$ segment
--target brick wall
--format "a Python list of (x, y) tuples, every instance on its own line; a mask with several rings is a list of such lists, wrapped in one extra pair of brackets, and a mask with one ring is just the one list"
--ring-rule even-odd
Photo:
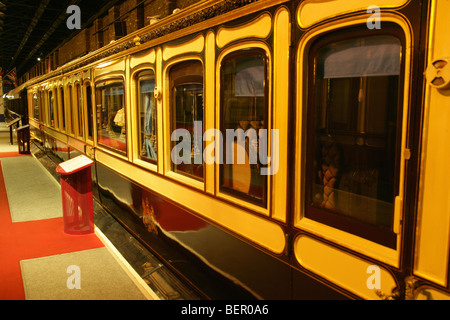
[(193, 4), (194, 4), (200, 0), (177, 0), (176, 2), (177, 8), (182, 9), (183, 9)]
[(142, 23), (140, 16), (139, 18), (139, 13), (141, 13), (141, 10), (138, 10), (137, 5), (142, 1), (138, 0), (130, 0), (126, 1), (120, 5), (120, 18), (126, 22), (126, 29), (128, 34), (133, 32), (137, 30), (142, 27), (141, 23)]
[(168, 15), (168, 3), (170, 2), (163, 0), (155, 0), (151, 1), (145, 2), (144, 11), (144, 21), (145, 25), (149, 25), (150, 21), (150, 17), (158, 16), (162, 18)]
[(82, 30), (73, 38), (59, 49), (58, 58), (58, 65), (61, 65), (88, 52), (89, 49), (87, 43), (89, 43), (89, 34), (86, 30)]
[(125, 22), (126, 26), (126, 32), (129, 34), (141, 28), (150, 24), (150, 17), (159, 16), (160, 19), (170, 15), (175, 8), (183, 9), (201, 0), (147, 0), (142, 3), (142, 0), (127, 0), (109, 9), (104, 15), (96, 19), (92, 25), (81, 31), (77, 35), (62, 46), (51, 53), (42, 61), (31, 69), (29, 71), (30, 78), (38, 76), (48, 71), (48, 65), (52, 70), (78, 57), (91, 51), (94, 51), (116, 39), (117, 37), (114, 23), (117, 19)]

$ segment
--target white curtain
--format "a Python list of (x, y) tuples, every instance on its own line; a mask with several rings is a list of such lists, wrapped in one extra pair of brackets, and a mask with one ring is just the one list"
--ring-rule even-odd
[(265, 72), (264, 67), (264, 62), (260, 59), (256, 59), (254, 58), (239, 64), (236, 68), (235, 87), (235, 96), (250, 97), (263, 97), (265, 92), (264, 91)]
[(376, 36), (359, 39), (355, 39), (339, 42), (326, 47), (329, 51), (323, 54), (320, 58), (323, 62), (323, 78), (342, 78), (372, 76), (382, 76), (399, 75), (400, 71), (401, 48), (399, 40), (393, 37), (385, 36)]

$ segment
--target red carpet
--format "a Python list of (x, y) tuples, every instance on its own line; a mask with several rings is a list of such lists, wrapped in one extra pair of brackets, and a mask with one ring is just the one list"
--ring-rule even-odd
[(0, 158), (12, 157), (21, 156), (28, 156), (25, 154), (19, 154), (19, 152), (2, 152), (4, 153), (0, 153)]
[[(105, 246), (95, 234), (83, 235), (69, 235), (63, 232), (63, 218), (59, 218), (17, 223), (12, 223), (9, 208), (8, 200), (0, 160), (0, 300), (23, 300), (25, 297), (20, 266), (20, 260), (30, 259), (96, 248)], [(6, 153), (0, 153), (0, 158), (4, 157)]]

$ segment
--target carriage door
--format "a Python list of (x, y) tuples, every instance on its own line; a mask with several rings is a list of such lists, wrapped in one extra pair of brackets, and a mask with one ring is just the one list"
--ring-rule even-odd
[[(298, 267), (341, 289), (351, 297), (369, 299), (400, 299), (405, 297), (406, 277), (411, 276), (412, 230), (414, 223), (414, 203), (417, 172), (412, 167), (417, 156), (415, 128), (420, 90), (415, 90), (416, 82), (421, 80), (412, 64), (418, 57), (421, 5), (416, 3), (404, 4), (408, 1), (391, 1), (389, 8), (383, 8), (383, 1), (379, 1), (378, 25), (371, 25), (372, 11), (367, 12), (367, 7), (378, 1), (333, 1), (333, 6), (328, 2), (304, 1), (298, 5), (297, 16), (298, 38), (297, 42), (296, 153), (296, 198), (293, 224), (296, 231), (293, 244), (294, 260)], [(392, 2), (397, 2), (401, 9), (392, 9)], [(342, 15), (339, 19), (326, 19)]]
[(433, 1), (430, 10), (431, 21), (429, 39), (429, 49), (426, 63), (427, 67), (426, 74), (424, 108), (422, 133), (422, 151), (420, 159), (420, 171), (417, 226), (415, 232), (415, 252), (413, 274), (412, 280), (414, 285), (411, 299), (450, 299), (449, 290), (449, 270), (448, 266), (450, 245), (449, 244), (450, 214), (450, 185), (448, 181), (448, 167), (450, 156), (450, 136), (449, 132), (450, 116), (450, 88), (449, 84), (450, 64), (450, 45), (447, 39), (450, 26), (448, 15), (450, 8), (450, 2)]

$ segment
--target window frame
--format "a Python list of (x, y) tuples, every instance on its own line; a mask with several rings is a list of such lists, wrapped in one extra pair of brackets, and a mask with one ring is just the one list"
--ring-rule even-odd
[[(48, 103), (49, 121), (48, 125), (53, 128), (57, 130), (59, 129), (59, 125), (58, 121), (59, 119), (58, 100), (57, 93), (54, 86), (50, 86), (47, 93)], [(53, 125), (52, 122), (52, 117), (51, 112), (53, 108)], [(51, 93), (51, 98), (50, 96)]]
[(33, 89), (32, 94), (32, 102), (33, 118), (34, 120), (39, 121), (40, 117), (40, 105), (39, 92), (37, 89)]
[(56, 87), (57, 96), (59, 103), (60, 116), (59, 118), (60, 122), (59, 123), (59, 127), (62, 132), (66, 132), (67, 131), (66, 126), (66, 116), (65, 111), (66, 113), (65, 94), (66, 96), (64, 85), (60, 85)]
[[(164, 68), (163, 76), (164, 74), (164, 84), (163, 105), (165, 106), (163, 111), (165, 119), (164, 122), (164, 134), (165, 138), (164, 155), (164, 175), (175, 180), (200, 190), (204, 190), (208, 178), (206, 175), (206, 165), (202, 156), (203, 173), (203, 177), (201, 180), (184, 172), (178, 172), (173, 169), (173, 165), (171, 157), (172, 148), (177, 144), (173, 141), (171, 141), (171, 135), (173, 131), (173, 113), (172, 109), (173, 105), (173, 93), (172, 82), (170, 78), (170, 72), (173, 67), (185, 62), (192, 61), (198, 61), (202, 66), (203, 105), (202, 134), (203, 138), (205, 127), (205, 111), (206, 107), (204, 98), (206, 93), (205, 76), (205, 63), (199, 56), (190, 55), (169, 60)], [(202, 138), (202, 152), (204, 149), (204, 142)], [(178, 80), (176, 83), (179, 84)]]
[[(121, 75), (112, 75), (107, 77), (95, 79), (94, 86), (94, 103), (93, 110), (96, 116), (98, 114), (98, 110), (97, 91), (97, 87), (99, 83), (106, 83), (110, 82), (112, 83), (120, 81), (122, 82), (123, 90), (123, 104), (125, 120), (125, 128), (126, 132), (125, 145), (125, 151), (104, 144), (99, 141), (99, 134), (98, 132), (101, 128), (101, 126), (98, 126), (97, 123), (100, 119), (96, 118), (95, 133), (94, 132), (95, 138), (95, 144), (100, 147), (106, 150), (114, 152), (114, 154), (126, 157), (128, 156), (128, 141), (129, 129), (127, 124), (128, 120), (127, 113), (127, 107), (126, 100), (127, 102), (126, 94), (126, 90), (127, 90), (125, 78)], [(101, 100), (100, 103), (101, 106)]]
[[(304, 108), (306, 112), (304, 130), (306, 144), (302, 150), (306, 154), (304, 160), (302, 196), (303, 201), (302, 207), (303, 217), (381, 245), (394, 250), (398, 249), (397, 245), (398, 235), (395, 231), (396, 217), (402, 209), (396, 202), (401, 193), (400, 186), (405, 178), (401, 178), (402, 142), (404, 138), (404, 116), (405, 100), (404, 94), (406, 79), (405, 69), (406, 41), (404, 30), (396, 23), (385, 23), (383, 29), (370, 30), (368, 34), (366, 26), (352, 26), (324, 32), (309, 40), (309, 45), (303, 54), (308, 64), (304, 74), (307, 89), (301, 88), (305, 93)], [(393, 209), (392, 216), (393, 222), (391, 230), (387, 230), (374, 225), (358, 221), (346, 216), (341, 216), (328, 210), (311, 206), (307, 202), (311, 197), (311, 187), (312, 175), (314, 138), (314, 123), (313, 118), (315, 101), (315, 59), (319, 50), (329, 44), (341, 41), (378, 35), (391, 36), (399, 40), (401, 47), (401, 61), (399, 77), (396, 132), (395, 175), (393, 201), (392, 205)]]
[[(269, 88), (270, 81), (269, 66), (270, 61), (265, 48), (255, 47), (240, 48), (226, 53), (220, 60), (219, 77), (219, 85), (220, 89), (219, 96), (219, 127), (222, 134), (223, 142), (222, 158), (225, 162), (226, 154), (226, 149), (225, 145), (226, 137), (224, 122), (225, 121), (224, 112), (224, 92), (225, 88), (223, 84), (224, 80), (224, 64), (229, 60), (247, 56), (258, 56), (262, 57), (264, 64), (264, 121), (266, 125), (263, 129), (267, 129), (268, 133), (267, 139), (269, 140), (269, 137), (271, 126), (269, 122), (271, 110), (271, 105), (270, 101)], [(270, 194), (269, 185), (269, 176), (264, 176), (263, 185), (263, 195), (261, 201), (252, 196), (229, 187), (223, 186), (224, 172), (224, 163), (219, 165), (218, 180), (218, 189), (220, 194), (228, 195), (232, 197), (255, 205), (264, 209), (268, 209), (268, 198)], [(270, 152), (270, 142), (268, 145), (268, 152)], [(258, 156), (259, 158), (259, 149), (257, 151)]]
[(74, 124), (75, 128), (74, 133), (76, 138), (81, 140), (85, 140), (84, 127), (84, 112), (83, 108), (84, 104), (83, 97), (83, 86), (80, 80), (78, 80), (73, 83), (74, 95), (73, 99), (74, 103), (74, 108), (73, 113), (75, 120), (76, 120)]
[(46, 124), (47, 121), (46, 120), (47, 113), (46, 106), (46, 97), (45, 93), (46, 91), (44, 87), (41, 87), (40, 91), (39, 92), (39, 97), (40, 101), (39, 105), (40, 109), (40, 119), (39, 119), (42, 124)]
[(67, 101), (69, 102), (67, 106), (68, 107), (66, 112), (66, 114), (70, 116), (65, 118), (67, 119), (65, 120), (69, 119), (68, 123), (66, 120), (66, 127), (66, 131), (70, 136), (75, 137), (76, 133), (75, 131), (74, 112), (73, 92), (74, 92), (73, 84), (68, 82), (67, 87)]
[[(141, 106), (141, 88), (140, 83), (141, 81), (150, 80), (152, 75), (155, 83), (155, 90), (157, 87), (157, 77), (155, 69), (152, 67), (146, 67), (135, 72), (133, 77), (135, 86), (135, 102), (137, 117), (137, 129), (136, 134), (138, 143), (137, 148), (137, 159), (149, 164), (154, 167), (154, 171), (158, 171), (157, 170), (158, 161), (160, 160), (162, 147), (158, 146), (156, 153), (157, 157), (156, 160), (146, 157), (141, 155), (143, 143), (141, 133), (141, 118), (140, 114)], [(155, 97), (155, 120), (156, 118), (155, 126), (156, 138), (157, 144), (159, 144), (159, 129), (158, 118), (159, 114), (158, 109), (158, 102)]]
[[(84, 105), (83, 109), (84, 113), (84, 134), (86, 141), (93, 143), (96, 130), (95, 129), (95, 104), (92, 97), (93, 91), (92, 83), (88, 78), (83, 82), (82, 89), (83, 105)], [(90, 97), (88, 94), (87, 87), (90, 87), (91, 92)], [(89, 113), (89, 102), (91, 105), (91, 116)], [(89, 128), (93, 132), (89, 136)]]
[[(215, 110), (215, 122), (218, 130), (222, 132), (220, 113), (221, 111), (221, 67), (223, 59), (230, 54), (241, 50), (258, 49), (264, 51), (267, 60), (266, 67), (267, 68), (266, 77), (268, 92), (267, 98), (268, 104), (268, 122), (267, 126), (269, 143), (268, 148), (270, 151), (272, 142), (273, 116), (273, 103), (274, 95), (273, 90), (275, 77), (273, 70), (273, 64), (275, 59), (273, 50), (266, 42), (258, 40), (252, 40), (236, 43), (226, 47), (218, 54), (216, 61), (216, 73), (215, 77), (216, 81)], [(224, 192), (220, 191), (220, 164), (215, 162), (215, 181), (214, 181), (216, 197), (233, 205), (248, 210), (265, 218), (271, 217), (274, 208), (272, 208), (273, 202), (273, 189), (274, 181), (273, 176), (268, 176), (267, 183), (267, 203), (265, 207)], [(222, 159), (223, 155), (221, 150), (219, 150), (220, 154), (218, 158)]]

